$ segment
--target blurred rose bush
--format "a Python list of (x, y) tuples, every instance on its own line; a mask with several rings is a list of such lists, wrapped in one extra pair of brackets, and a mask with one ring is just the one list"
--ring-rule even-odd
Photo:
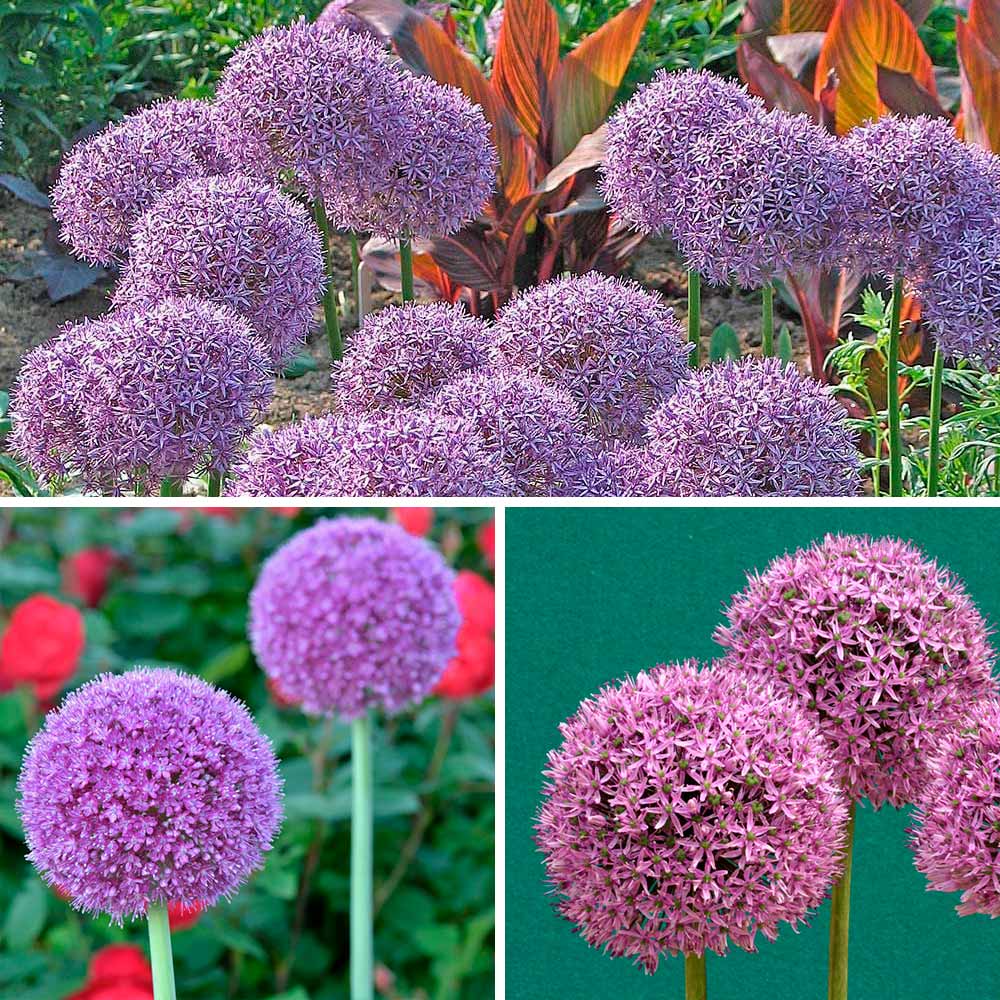
[[(333, 511), (295, 509), (193, 512), (162, 509), (132, 511), (63, 510), (6, 511), (0, 522), (0, 894), (0, 996), (28, 1000), (145, 1000), (149, 995), (144, 923), (118, 929), (103, 921), (82, 920), (30, 870), (14, 805), (14, 780), (25, 747), (43, 712), (74, 687), (101, 672), (140, 663), (185, 668), (245, 699), (282, 760), (288, 818), (266, 866), (232, 902), (201, 913), (171, 912), (179, 994), (191, 1000), (332, 1000), (346, 995), (350, 729), (339, 723), (332, 730), (324, 793), (316, 791), (316, 750), (324, 723), (310, 721), (267, 686), (246, 641), (246, 601), (263, 559), (294, 533)], [(376, 957), (383, 986), (396, 997), (476, 998), (493, 994), (493, 632), (492, 535), (489, 510), (420, 508), (419, 527), (459, 572), (456, 589), (464, 619), (457, 653), (433, 699), (380, 727), (376, 749)], [(302, 894), (303, 872), (312, 865), (308, 892)]]

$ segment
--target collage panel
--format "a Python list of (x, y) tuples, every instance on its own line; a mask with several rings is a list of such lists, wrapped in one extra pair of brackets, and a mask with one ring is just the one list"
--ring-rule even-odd
[(508, 509), (506, 533), (506, 996), (522, 1000), (555, 997), (803, 998), (994, 996), (1000, 983), (993, 916), (1000, 910), (997, 870), (1000, 728), (997, 710), (996, 625), (1000, 618), (1000, 571), (989, 553), (1000, 524), (997, 510), (786, 509), (732, 508)]
[(338, 1000), (351, 998), (487, 997), (494, 983), (495, 524), (492, 508), (88, 508), (0, 509), (0, 996), (6, 1000)]

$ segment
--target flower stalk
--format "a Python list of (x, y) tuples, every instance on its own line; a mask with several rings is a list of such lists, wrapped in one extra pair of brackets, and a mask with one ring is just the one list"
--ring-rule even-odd
[(373, 1000), (373, 797), (372, 720), (371, 713), (367, 712), (352, 723), (352, 803), (350, 933), (350, 1000)]
[(148, 909), (147, 916), (150, 946), (150, 956), (153, 982), (154, 1000), (176, 1000), (176, 995), (168, 914), (165, 904), (151, 904)]
[(328, 281), (323, 296), (324, 319), (331, 357), (335, 361), (339, 361), (343, 354), (343, 344), (340, 330), (330, 244), (330, 229), (321, 195), (317, 194), (314, 204), (314, 215), (322, 237), (323, 257)]
[(934, 497), (938, 495), (940, 470), (940, 435), (943, 369), (943, 353), (940, 346), (936, 346), (934, 360), (930, 398), (930, 417), (927, 497)]
[(689, 362), (692, 368), (698, 368), (700, 363), (701, 290), (701, 277), (699, 272), (695, 270), (689, 270), (687, 274), (688, 280), (688, 341), (695, 346), (689, 356)]
[(828, 1000), (847, 1000), (849, 925), (853, 846), (855, 823), (856, 803), (850, 801), (843, 874), (833, 888), (831, 899), (831, 915), (829, 949)]
[(903, 497), (901, 418), (899, 384), (899, 357), (901, 314), (903, 291), (902, 277), (898, 273), (893, 282), (887, 365), (887, 400), (889, 439), (888, 443), (890, 470), (890, 497)]
[(774, 336), (773, 313), (774, 287), (771, 282), (766, 282), (762, 289), (762, 357), (774, 357)]
[(356, 324), (360, 325), (362, 319), (360, 285), (359, 271), (361, 262), (360, 258), (359, 237), (355, 230), (351, 230), (349, 234), (352, 266), (352, 292), (354, 303)]
[(402, 296), (403, 302), (410, 302), (414, 300), (414, 285), (412, 251), (412, 236), (405, 235), (400, 238), (400, 254), (401, 274)]
[(700, 955), (692, 954), (685, 954), (685, 1000), (707, 1000), (707, 982), (705, 953)]

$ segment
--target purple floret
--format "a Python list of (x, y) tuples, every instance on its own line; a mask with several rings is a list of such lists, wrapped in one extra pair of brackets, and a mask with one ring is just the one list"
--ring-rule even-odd
[(467, 374), (447, 384), (430, 400), (429, 409), (456, 418), (471, 418), (491, 449), (497, 452), (513, 480), (513, 496), (579, 496), (592, 445), (587, 436), (582, 417), (573, 399), (563, 390), (525, 372), (501, 368), (488, 368)]
[(391, 306), (368, 315), (360, 328), (349, 340), (344, 359), (335, 367), (333, 375), (334, 392), (340, 408), (353, 411), (374, 411), (422, 403), (447, 381), (488, 363), (493, 355), (493, 332), (487, 324), (469, 314), (462, 306), (443, 303)]
[(58, 710), (50, 712), (28, 748), (18, 783), (18, 806), (32, 862), (46, 882), (67, 895), (75, 907), (89, 913), (106, 913), (115, 921), (145, 915), (150, 904), (214, 905), (220, 897), (232, 897), (254, 871), (260, 869), (282, 821), (281, 784), (273, 750), (242, 703), (198, 678), (163, 669), (137, 668), (119, 676), (105, 674), (69, 695)]
[(536, 823), (537, 841), (545, 859), (547, 877), (560, 914), (569, 920), (587, 943), (615, 957), (630, 957), (652, 974), (663, 954), (725, 954), (730, 944), (754, 952), (758, 933), (774, 941), (782, 924), (798, 925), (822, 902), (841, 870), (848, 807), (817, 725), (804, 709), (767, 683), (720, 664), (703, 670), (691, 660), (639, 673), (583, 701), (574, 715), (560, 725), (562, 744), (548, 755), (543, 803)]
[(451, 418), (413, 408), (399, 408), (389, 411), (364, 414), (327, 415), (258, 434), (252, 439), (248, 455), (236, 466), (227, 482), (227, 495), (267, 497), (476, 497), (513, 495), (513, 482), (495, 450), (490, 448), (470, 419)]
[(52, 192), (53, 215), (60, 226), (60, 236), (78, 255), (95, 264), (112, 264), (122, 259), (138, 216), (160, 196), (187, 178), (225, 173), (231, 165), (217, 144), (214, 106), (197, 100), (170, 100), (142, 109), (73, 147), (64, 163)]
[(227, 306), (248, 319), (267, 348), (273, 366), (279, 370), (305, 341), (326, 283), (320, 233), (304, 207), (278, 190), (240, 175), (188, 179), (160, 198), (135, 224), (128, 263), (112, 299), (117, 307), (159, 300), (168, 295), (194, 294)]
[(607, 130), (607, 146), (602, 172), (602, 190), (612, 209), (628, 224), (645, 233), (673, 232), (680, 204), (677, 184), (691, 169), (705, 169), (692, 156), (695, 140), (735, 121), (742, 120), (763, 111), (763, 103), (742, 87), (705, 70), (670, 73), (661, 70), (609, 119)]
[(581, 408), (589, 430), (601, 438), (633, 442), (641, 439), (645, 417), (672, 394), (689, 372), (687, 358), (691, 348), (671, 310), (658, 294), (646, 290), (636, 283), (592, 273), (581, 276), (559, 278), (519, 294), (499, 315), (497, 323), (497, 347), (504, 364), (530, 372), (569, 393)]
[(192, 297), (166, 298), (158, 304), (120, 311), (66, 328), (61, 335), (33, 350), (25, 359), (12, 396), (10, 449), (47, 483), (78, 477), (86, 490), (116, 495), (128, 489), (146, 493), (162, 479), (205, 471), (224, 472), (271, 398), (272, 385), (267, 358), (247, 321), (224, 308)]
[(748, 358), (739, 363), (725, 362), (694, 373), (648, 422), (647, 448), (635, 454), (638, 465), (636, 480), (640, 494), (658, 496), (854, 496), (860, 491), (860, 465), (853, 432), (849, 428), (845, 411), (820, 383), (775, 359)]
[(456, 650), (456, 637), (461, 618), (453, 592), (453, 574), (437, 551), (397, 526), (369, 518), (342, 517), (323, 521), (295, 535), (266, 561), (250, 596), (249, 635), (259, 664), (287, 698), (301, 704), (306, 712), (354, 719), (375, 708), (394, 715), (428, 695)]

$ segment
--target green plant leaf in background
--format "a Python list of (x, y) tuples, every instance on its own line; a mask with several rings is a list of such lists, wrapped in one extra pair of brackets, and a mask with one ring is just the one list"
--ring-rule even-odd
[(709, 358), (711, 363), (716, 363), (725, 360), (739, 360), (742, 352), (738, 336), (734, 328), (729, 323), (722, 323), (715, 328), (711, 336), (709, 348)]

